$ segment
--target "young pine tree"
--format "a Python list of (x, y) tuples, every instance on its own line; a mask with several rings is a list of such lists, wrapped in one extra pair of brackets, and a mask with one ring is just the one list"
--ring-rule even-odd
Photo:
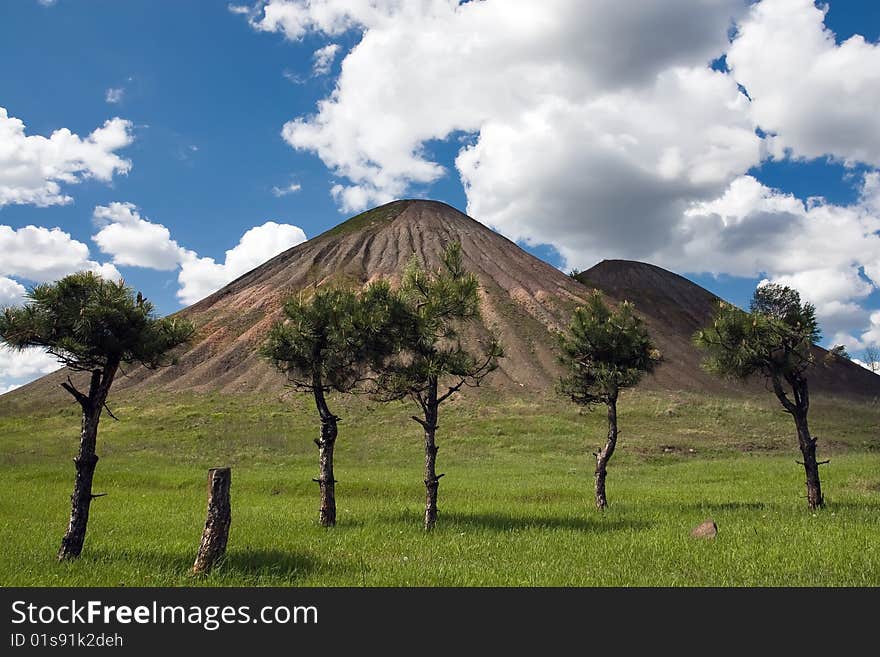
[(811, 436), (808, 424), (809, 397), (808, 374), (815, 364), (813, 345), (820, 337), (814, 306), (802, 302), (797, 291), (785, 286), (770, 284), (755, 289), (749, 313), (722, 301), (711, 325), (698, 332), (694, 338), (696, 345), (708, 353), (703, 365), (707, 370), (723, 376), (739, 379), (759, 377), (769, 382), (778, 400), (794, 420), (806, 475), (807, 500), (810, 508), (818, 508), (824, 504), (816, 455), (816, 439)]
[(589, 407), (601, 403), (607, 405), (608, 431), (605, 445), (596, 453), (595, 484), (595, 501), (599, 510), (607, 507), (606, 485), (607, 467), (617, 445), (618, 431), (617, 403), (620, 391), (638, 384), (644, 374), (652, 372), (659, 361), (660, 354), (651, 341), (643, 323), (634, 313), (633, 304), (624, 301), (614, 312), (604, 303), (600, 292), (594, 291), (588, 299), (586, 305), (576, 309), (567, 333), (560, 336), (561, 363), (566, 370), (559, 383), (559, 390), (577, 404)]
[(400, 303), (385, 281), (377, 281), (359, 293), (352, 290), (332, 288), (318, 289), (310, 296), (302, 295), (288, 300), (284, 306), (285, 318), (272, 327), (260, 352), (285, 374), (295, 389), (312, 394), (320, 421), (320, 436), (315, 442), (319, 451), (319, 476), (320, 502), (319, 521), (322, 526), (333, 527), (336, 521), (335, 483), (333, 463), (339, 418), (328, 408), (327, 397), (328, 392), (351, 392), (371, 368), (377, 368), (396, 346), (395, 327), (402, 326)]
[(496, 367), (504, 352), (497, 340), (493, 339), (477, 351), (472, 351), (462, 345), (459, 333), (461, 325), (479, 319), (479, 285), (475, 276), (464, 269), (460, 243), (451, 243), (445, 250), (441, 268), (436, 272), (428, 272), (414, 257), (404, 273), (400, 294), (407, 309), (404, 326), (400, 329), (401, 354), (381, 371), (378, 382), (380, 400), (409, 398), (418, 403), (422, 416), (411, 416), (424, 430), (425, 455), (424, 478), (426, 493), (424, 527), (428, 532), (436, 525), (439, 479), (445, 475), (436, 473), (436, 435), (440, 405), (466, 385), (474, 388)]
[(0, 341), (15, 349), (42, 347), (70, 369), (90, 373), (88, 392), (79, 391), (69, 377), (62, 385), (82, 407), (82, 419), (79, 452), (74, 460), (76, 473), (69, 524), (58, 554), (60, 560), (78, 557), (83, 549), (91, 502), (93, 477), (98, 459), (96, 449), (99, 421), (115, 376), (121, 365), (135, 363), (151, 368), (160, 366), (171, 349), (189, 340), (193, 333), (193, 325), (186, 320), (155, 318), (152, 304), (126, 286), (123, 281), (107, 281), (89, 271), (68, 276), (52, 284), (39, 285), (28, 292), (26, 305), (5, 309), (0, 318)]

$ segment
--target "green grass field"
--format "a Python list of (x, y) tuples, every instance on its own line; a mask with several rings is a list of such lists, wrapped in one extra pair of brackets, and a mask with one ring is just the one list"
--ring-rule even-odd
[[(95, 491), (109, 494), (94, 501), (83, 558), (73, 563), (57, 563), (54, 557), (67, 520), (78, 429), (76, 409), (70, 404), (51, 412), (22, 408), (7, 399), (0, 406), (0, 584), (69, 586), (264, 585), (325, 586), (520, 585), (627, 586), (880, 585), (880, 404), (815, 402), (810, 414), (822, 457), (832, 459), (822, 470), (827, 507), (818, 513), (807, 510), (792, 423), (771, 400), (715, 399), (682, 394), (634, 393), (620, 402), (621, 444), (608, 472), (609, 509), (602, 514), (592, 505), (592, 452), (604, 433), (604, 413), (586, 413), (555, 399), (500, 400), (487, 392), (444, 406), (439, 429), (440, 517), (437, 530), (428, 536), (421, 530), (423, 445), (410, 406), (335, 398), (335, 411), (342, 416), (336, 463), (339, 526), (328, 531), (317, 526), (315, 415), (306, 397), (156, 395), (110, 403), (121, 422), (105, 417), (99, 438)], [(219, 465), (233, 467), (233, 521), (226, 561), (206, 579), (189, 576), (204, 521), (207, 468)], [(690, 538), (689, 529), (711, 515), (720, 530), (714, 542)]]

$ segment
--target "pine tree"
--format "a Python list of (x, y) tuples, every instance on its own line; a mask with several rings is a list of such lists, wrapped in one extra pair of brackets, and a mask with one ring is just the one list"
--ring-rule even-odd
[(734, 379), (762, 378), (770, 383), (777, 398), (794, 420), (806, 475), (807, 500), (810, 508), (819, 508), (824, 504), (816, 455), (816, 439), (811, 436), (808, 424), (809, 398), (808, 373), (816, 364), (813, 346), (821, 336), (813, 304), (801, 302), (798, 292), (786, 286), (768, 284), (757, 288), (753, 295), (749, 313), (721, 301), (711, 325), (695, 334), (695, 343), (708, 353), (703, 366), (709, 371)]
[(333, 462), (340, 418), (330, 410), (326, 395), (331, 392), (351, 392), (357, 385), (365, 380), (371, 369), (377, 368), (396, 346), (395, 327), (403, 326), (401, 304), (386, 282), (378, 280), (359, 293), (349, 289), (323, 288), (289, 299), (284, 306), (285, 318), (271, 328), (261, 351), (280, 371), (284, 372), (295, 389), (313, 395), (320, 422), (320, 436), (315, 442), (319, 450), (319, 476), (320, 502), (319, 521), (322, 526), (330, 527), (336, 524), (335, 482)]
[(471, 350), (462, 344), (460, 333), (462, 326), (479, 319), (479, 285), (475, 276), (464, 269), (460, 243), (452, 243), (445, 249), (440, 270), (429, 273), (415, 257), (408, 265), (401, 284), (400, 295), (408, 310), (398, 331), (402, 349), (401, 355), (382, 370), (378, 380), (379, 398), (384, 400), (410, 398), (418, 404), (422, 416), (410, 416), (423, 428), (425, 448), (424, 482), (426, 487), (424, 528), (429, 531), (435, 526), (438, 512), (437, 503), (440, 478), (445, 475), (436, 473), (437, 444), (436, 437), (440, 405), (466, 386), (475, 387), (496, 368), (503, 351), (499, 342), (493, 338), (478, 350)]
[(89, 271), (67, 276), (55, 283), (39, 285), (31, 290), (24, 305), (5, 309), (0, 318), (0, 341), (15, 349), (43, 348), (72, 370), (90, 373), (88, 392), (80, 392), (70, 378), (60, 385), (82, 406), (82, 420), (79, 453), (75, 459), (76, 474), (69, 525), (58, 554), (61, 560), (78, 557), (83, 549), (92, 498), (92, 483), (97, 462), (96, 445), (100, 418), (114, 379), (121, 365), (135, 363), (154, 369), (164, 363), (170, 350), (191, 339), (194, 326), (187, 320), (154, 317), (152, 304), (122, 282), (107, 281)]
[(626, 301), (613, 311), (605, 304), (600, 293), (595, 290), (587, 300), (586, 305), (576, 309), (567, 333), (560, 336), (561, 362), (566, 371), (559, 383), (559, 390), (577, 404), (588, 407), (603, 403), (607, 406), (608, 429), (605, 445), (596, 452), (595, 483), (595, 502), (599, 509), (607, 508), (606, 481), (608, 464), (617, 446), (618, 430), (617, 402), (621, 390), (637, 385), (645, 374), (653, 371), (660, 358), (660, 353), (652, 343), (643, 322), (634, 313), (634, 306)]

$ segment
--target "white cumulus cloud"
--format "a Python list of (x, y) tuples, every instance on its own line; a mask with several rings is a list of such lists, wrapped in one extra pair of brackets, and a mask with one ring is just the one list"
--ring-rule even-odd
[(237, 245), (226, 252), (224, 263), (218, 263), (211, 257), (190, 257), (182, 263), (178, 279), (181, 285), (178, 296), (185, 304), (194, 303), (278, 254), (307, 240), (304, 232), (297, 226), (270, 221), (246, 231)]
[(725, 273), (749, 277), (766, 276), (767, 280), (791, 286), (799, 291), (803, 298), (815, 304), (827, 340), (850, 346), (858, 341), (853, 336), (867, 324), (869, 311), (860, 303), (880, 284), (880, 279), (866, 267), (880, 252), (880, 218), (866, 207), (865, 193), (869, 193), (870, 175), (864, 180), (862, 201), (850, 206), (830, 204), (819, 199), (806, 203), (765, 186), (750, 175), (735, 179), (722, 196), (711, 201), (692, 204), (679, 227), (680, 242), (653, 254), (652, 258), (679, 270)]
[(75, 272), (85, 270), (92, 271), (110, 279), (118, 279), (120, 275), (117, 269), (111, 264), (106, 263), (102, 264), (89, 259), (89, 249), (87, 245), (74, 239), (67, 233), (58, 228), (50, 229), (31, 225), (16, 229), (0, 224), (0, 252), (3, 256), (0, 260), (0, 276), (10, 276), (38, 282), (49, 282)]
[(857, 33), (838, 45), (834, 34), (823, 24), (827, 5), (809, 0), (764, 0), (752, 6), (747, 17), (740, 22), (737, 35), (727, 53), (727, 62), (735, 78), (744, 85), (752, 99), (751, 112), (757, 125), (771, 135), (772, 152), (780, 158), (789, 152), (793, 157), (811, 159), (829, 155), (847, 162), (862, 162), (880, 166), (880, 57), (880, 44), (870, 43)]
[(7, 306), (16, 305), (22, 302), (26, 293), (25, 287), (16, 281), (9, 278), (0, 276), (0, 308)]
[(88, 178), (109, 182), (115, 174), (125, 174), (131, 169), (131, 162), (122, 158), (114, 152), (132, 143), (131, 122), (120, 118), (111, 118), (85, 138), (81, 138), (66, 128), (57, 129), (48, 137), (26, 134), (24, 124), (20, 119), (10, 116), (5, 108), (0, 107), (0, 207), (12, 204), (30, 204), (42, 207), (70, 203), (73, 199), (62, 192), (61, 186), (76, 184)]
[[(346, 57), (335, 89), (312, 116), (294, 118), (284, 126), (282, 134), (293, 147), (314, 152), (342, 179), (331, 191), (345, 211), (353, 211), (406, 194), (412, 185), (428, 184), (449, 173), (428, 157), (423, 144), (459, 132), (512, 134), (536, 114), (569, 113), (571, 127), (586, 125), (586, 134), (610, 132), (609, 139), (635, 141), (652, 133), (649, 125), (634, 135), (615, 130), (616, 126), (591, 126), (589, 111), (600, 113), (606, 94), (629, 95), (636, 104), (643, 88), (648, 97), (656, 93), (656, 74), (695, 63), (701, 67), (723, 51), (731, 18), (744, 8), (740, 0), (654, 0), (635, 4), (598, 0), (589, 3), (567, 0), (539, 3), (517, 0), (465, 3), (437, 0), (414, 3), (388, 2), (359, 3), (336, 0), (304, 2), (274, 0), (257, 6), (250, 14), (251, 25), (260, 30), (281, 32), (289, 39), (302, 38), (309, 30), (333, 36), (356, 25), (363, 30), (363, 39)], [(706, 89), (694, 89), (700, 96), (683, 98), (682, 107), (692, 100), (705, 108)], [(667, 177), (677, 167), (673, 151), (663, 163)], [(726, 140), (721, 126), (713, 132), (712, 148)], [(579, 133), (560, 136), (576, 148)], [(714, 101), (722, 113), (730, 97)], [(736, 97), (736, 85), (727, 79), (728, 93)], [(469, 190), (469, 201), (480, 194)]]
[(0, 346), (0, 371), (5, 376), (11, 378), (19, 378), (48, 373), (59, 369), (61, 366), (55, 357), (38, 348), (30, 348), (22, 350), (14, 350), (4, 346)]
[(226, 252), (224, 261), (219, 263), (210, 257), (201, 257), (194, 251), (182, 247), (173, 239), (167, 227), (144, 218), (134, 204), (114, 201), (106, 206), (96, 206), (93, 217), (101, 229), (92, 237), (102, 252), (111, 256), (114, 263), (123, 266), (134, 266), (166, 271), (178, 269), (179, 290), (177, 296), (184, 304), (191, 304), (212, 293), (236, 278), (282, 252), (306, 240), (304, 232), (297, 226), (269, 221), (246, 231), (236, 246)]
[(543, 103), (515, 120), (488, 120), (475, 143), (461, 151), (455, 161), (468, 194), (468, 213), (517, 241), (554, 244), (571, 266), (586, 267), (605, 257), (647, 258), (660, 249), (679, 243), (678, 226), (690, 201), (719, 196), (738, 174), (760, 161), (760, 143), (747, 116), (747, 101), (726, 75), (704, 68), (675, 68), (658, 74), (650, 86), (610, 92), (578, 104), (560, 101)]
[(30, 348), (22, 350), (13, 350), (0, 345), (0, 394), (4, 394), (17, 388), (25, 382), (54, 371), (62, 367), (56, 358), (37, 348)]
[(93, 214), (95, 221), (101, 228), (92, 238), (103, 253), (111, 255), (114, 264), (152, 268), (158, 270), (174, 270), (186, 256), (186, 252), (170, 237), (170, 232), (165, 226), (151, 222), (141, 217), (136, 207), (130, 203), (113, 202), (106, 206), (97, 206)]
[(871, 312), (870, 319), (870, 323), (868, 329), (860, 336), (861, 339), (858, 346), (871, 346), (880, 347), (880, 311)]

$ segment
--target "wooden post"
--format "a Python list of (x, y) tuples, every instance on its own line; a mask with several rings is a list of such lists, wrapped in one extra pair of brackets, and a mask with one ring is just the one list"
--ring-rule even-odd
[(224, 554), (226, 550), (231, 519), (230, 491), (231, 477), (231, 468), (210, 468), (208, 478), (208, 500), (207, 517), (198, 553), (193, 568), (193, 574), (206, 574)]

